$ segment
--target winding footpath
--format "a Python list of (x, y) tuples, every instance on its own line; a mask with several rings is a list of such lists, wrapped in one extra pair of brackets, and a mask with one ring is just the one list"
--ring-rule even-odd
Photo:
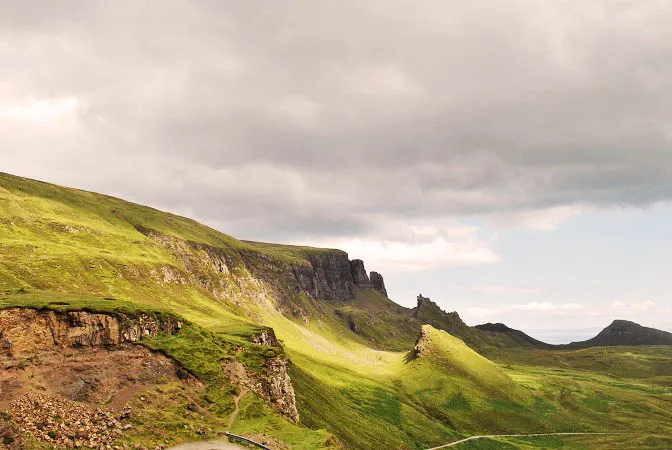
[(632, 434), (630, 433), (613, 433), (581, 432), (565, 432), (563, 433), (545, 433), (523, 434), (513, 434), (491, 435), (481, 435), (468, 437), (451, 443), (431, 448), (426, 450), (437, 450), (452, 447), (468, 441), (482, 439), (491, 439), (511, 437), (530, 437), (553, 436), (574, 436), (597, 435), (621, 435)]
[[(230, 443), (228, 440), (219, 440), (217, 441), (199, 442), (182, 444), (178, 446), (169, 448), (168, 450), (239, 450), (249, 447), (244, 447)], [(230, 431), (231, 428), (240, 410), (239, 405), (240, 400), (246, 395), (247, 391), (243, 390), (239, 395), (234, 395), (233, 397), (235, 408), (230, 417), (227, 426), (226, 431)]]
[(235, 409), (231, 415), (229, 419), (226, 431), (230, 431), (236, 418), (240, 410), (239, 405), (240, 400), (245, 396), (247, 392), (246, 390), (242, 390), (239, 395), (233, 395), (233, 399), (235, 407)]

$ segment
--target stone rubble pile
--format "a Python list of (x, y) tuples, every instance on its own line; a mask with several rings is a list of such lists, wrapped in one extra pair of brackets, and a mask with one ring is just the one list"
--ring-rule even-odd
[(121, 448), (115, 444), (115, 440), (122, 435), (124, 425), (109, 411), (99, 408), (91, 409), (79, 403), (61, 398), (52, 397), (38, 393), (29, 393), (11, 403), (11, 413), (19, 427), (39, 441), (46, 443), (50, 446), (60, 446), (74, 448), (112, 449)]

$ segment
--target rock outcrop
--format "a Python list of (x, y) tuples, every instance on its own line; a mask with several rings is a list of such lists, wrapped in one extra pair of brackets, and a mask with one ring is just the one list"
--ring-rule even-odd
[[(0, 309), (0, 411), (11, 411), (9, 422), (4, 424), (0, 415), (0, 432), (4, 428), (14, 442), (9, 448), (21, 449), (24, 434), (48, 447), (70, 447), (103, 449), (118, 448), (116, 441), (125, 429), (117, 418), (124, 418), (128, 427), (129, 412), (139, 393), (165, 383), (181, 383), (184, 388), (199, 391), (202, 387), (201, 383), (188, 373), (175, 361), (162, 353), (152, 351), (143, 345), (136, 345), (143, 337), (177, 333), (183, 325), (175, 318), (158, 314), (114, 315), (77, 311), (68, 312), (44, 311), (26, 308)], [(0, 449), (4, 439), (0, 435)], [(11, 427), (17, 427), (20, 433), (14, 431)]]
[(417, 296), (417, 306), (411, 310), (411, 315), (423, 324), (428, 324), (437, 329), (446, 331), (454, 336), (458, 337), (469, 344), (475, 346), (479, 340), (480, 331), (466, 325), (462, 320), (457, 312), (448, 312), (444, 311), (434, 302), (429, 298), (425, 297), (421, 294)]
[(302, 260), (288, 264), (253, 248), (259, 243), (249, 242), (250, 248), (239, 250), (214, 247), (200, 243), (185, 241), (144, 227), (136, 227), (137, 230), (170, 252), (183, 267), (163, 266), (152, 274), (160, 283), (197, 284), (213, 293), (216, 297), (233, 301), (240, 308), (247, 304), (263, 302), (271, 297), (281, 304), (282, 310), (300, 316), (300, 306), (292, 303), (297, 294), (304, 293), (316, 300), (328, 300), (347, 301), (355, 298), (357, 288), (374, 288), (387, 295), (381, 275), (376, 273), (376, 283), (370, 280), (365, 270), (363, 261), (357, 259), (350, 261), (347, 252), (331, 249), (310, 249), (301, 255)]
[(328, 252), (311, 254), (307, 258), (310, 263), (310, 267), (300, 266), (293, 268), (294, 275), (302, 291), (306, 292), (316, 299), (325, 300), (353, 300), (357, 288), (361, 289), (374, 288), (386, 296), (387, 294), (382, 276), (375, 272), (370, 273), (376, 281), (369, 279), (363, 261), (359, 259), (349, 260), (346, 252), (329, 251)]
[(427, 328), (423, 326), (420, 330), (420, 333), (418, 337), (414, 346), (412, 354), (414, 358), (419, 358), (427, 355), (431, 353), (429, 349), (430, 340), (428, 336)]
[(289, 376), (289, 362), (286, 358), (278, 356), (278, 357), (271, 358), (267, 361), (263, 377), (261, 381), (263, 396), (289, 419), (295, 423), (299, 422), (299, 414), (296, 405), (295, 394), (291, 380)]
[(364, 262), (359, 259), (355, 259), (350, 261), (350, 269), (352, 276), (354, 284), (359, 288), (371, 288), (372, 286), (364, 266)]
[(309, 294), (315, 299), (328, 300), (348, 300), (355, 297), (355, 285), (351, 272), (350, 263), (347, 253), (331, 251), (330, 252), (310, 254), (307, 258), (311, 266), (293, 266), (293, 272), (301, 290)]
[(386, 297), (388, 296), (384, 282), (383, 276), (377, 272), (371, 270), (370, 275), (370, 280), (372, 287), (378, 291)]
[(116, 316), (79, 311), (66, 312), (46, 311), (18, 308), (0, 309), (0, 352), (9, 355), (29, 352), (33, 349), (42, 349), (54, 347), (95, 347), (116, 346), (123, 343), (134, 343), (147, 336), (154, 336), (160, 333), (173, 334), (179, 332), (182, 326), (182, 322), (170, 317), (161, 317), (157, 315), (141, 314), (132, 317), (124, 315)]
[[(223, 367), (232, 382), (236, 383), (241, 389), (254, 392), (294, 423), (299, 423), (299, 414), (296, 404), (295, 394), (289, 373), (289, 360), (281, 355), (266, 359), (262, 372), (257, 372), (248, 368), (240, 362), (233, 360), (225, 362)], [(275, 347), (280, 346), (272, 329), (264, 329), (260, 334), (252, 339), (260, 345)]]
[(268, 327), (262, 329), (258, 334), (252, 337), (253, 342), (259, 345), (273, 347), (280, 347), (280, 344), (277, 338), (273, 329)]

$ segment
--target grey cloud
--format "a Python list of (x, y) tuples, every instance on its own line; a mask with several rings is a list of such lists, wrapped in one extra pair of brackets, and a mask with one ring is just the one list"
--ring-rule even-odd
[[(672, 106), (671, 87), (672, 35), (668, 29), (672, 11), (667, 2), (507, 0), (413, 2), (400, 0), (267, 2), (248, 1), (64, 1), (52, 6), (37, 2), (0, 0), (0, 105), (35, 98), (77, 97), (81, 105), (76, 126), (67, 137), (37, 127), (24, 131), (8, 125), (0, 138), (1, 153), (9, 168), (74, 185), (115, 193), (177, 211), (185, 211), (243, 237), (287, 239), (305, 235), (350, 235), (370, 233), (384, 221), (411, 222), (512, 213), (579, 204), (590, 207), (641, 206), (672, 199)], [(49, 167), (31, 167), (26, 156), (51, 162)]]

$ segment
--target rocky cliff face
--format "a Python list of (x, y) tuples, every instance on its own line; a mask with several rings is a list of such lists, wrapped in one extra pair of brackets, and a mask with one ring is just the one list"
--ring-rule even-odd
[(298, 294), (304, 293), (317, 300), (350, 300), (355, 298), (355, 288), (375, 288), (386, 295), (383, 278), (375, 273), (375, 283), (369, 280), (361, 260), (350, 261), (346, 252), (336, 250), (314, 251), (307, 252), (305, 256), (306, 264), (287, 264), (261, 252), (250, 249), (239, 250), (221, 249), (192, 242), (188, 242), (147, 229), (139, 228), (138, 230), (166, 249), (180, 262), (183, 268), (164, 266), (153, 275), (163, 283), (197, 284), (213, 293), (216, 297), (231, 300), (239, 306), (244, 306), (250, 301), (260, 303), (271, 297), (295, 315), (300, 315), (300, 311), (293, 309), (292, 300)]
[(356, 288), (374, 288), (387, 296), (382, 276), (375, 272), (371, 272), (372, 280), (367, 275), (363, 261), (357, 259), (350, 261), (346, 252), (336, 250), (310, 251), (305, 254), (306, 264), (286, 264), (266, 254), (249, 249), (241, 250), (223, 249), (181, 240), (148, 229), (140, 228), (138, 230), (169, 251), (185, 268), (164, 266), (153, 275), (164, 283), (197, 284), (212, 292), (215, 296), (233, 301), (240, 307), (251, 301), (258, 303), (272, 297), (293, 314), (300, 315), (300, 311), (293, 309), (292, 300), (298, 294), (304, 293), (317, 300), (350, 300), (355, 298)]
[(368, 276), (365, 269), (364, 262), (358, 259), (350, 261), (350, 264), (353, 281), (356, 287), (364, 289), (367, 288), (373, 288), (377, 290), (382, 294), (387, 297), (387, 293), (382, 275), (377, 272), (373, 271)]
[(369, 288), (373, 286), (370, 281), (364, 266), (364, 262), (359, 259), (355, 259), (350, 262), (350, 268), (354, 284), (360, 288)]
[(359, 259), (349, 260), (346, 252), (340, 252), (336, 254), (332, 253), (321, 255), (313, 255), (308, 258), (312, 268), (297, 276), (302, 288), (317, 299), (332, 300), (349, 300), (355, 298), (355, 288), (365, 289), (373, 287), (387, 297), (387, 293), (382, 276), (375, 272), (371, 272), (371, 280), (367, 274), (363, 261)]
[(421, 327), (420, 332), (413, 349), (413, 354), (412, 352), (414, 358), (420, 358), (427, 355), (431, 353), (429, 349), (430, 339), (429, 339), (426, 327)]
[(151, 351), (142, 345), (132, 345), (143, 337), (167, 333), (178, 333), (183, 324), (175, 319), (154, 314), (143, 314), (132, 317), (125, 315), (116, 316), (79, 311), (71, 312), (40, 311), (25, 308), (0, 309), (0, 411), (10, 411), (10, 421), (4, 424), (0, 416), (0, 434), (0, 444), (3, 449), (3, 438), (12, 438), (16, 449), (25, 448), (22, 441), (27, 435), (49, 448), (117, 448), (115, 441), (133, 426), (128, 422), (132, 414), (142, 414), (144, 407), (136, 402), (142, 392), (165, 383), (181, 384), (184, 389), (199, 397), (202, 386), (199, 381), (183, 371), (178, 363), (161, 353)]
[(133, 317), (122, 315), (118, 317), (81, 311), (63, 313), (52, 311), (40, 311), (29, 309), (9, 308), (0, 311), (0, 349), (5, 355), (20, 354), (27, 354), (35, 350), (56, 347), (89, 347), (116, 346), (126, 342), (131, 343), (137, 342), (145, 336), (154, 336), (160, 333), (175, 334), (181, 329), (182, 323), (172, 318), (161, 318), (155, 315), (143, 314)]
[[(240, 386), (244, 390), (251, 391), (258, 395), (270, 405), (274, 407), (295, 424), (299, 421), (299, 415), (296, 403), (295, 394), (289, 372), (290, 361), (283, 356), (276, 356), (267, 359), (261, 373), (250, 370), (244, 365), (237, 361), (227, 361), (224, 365), (224, 369), (232, 381)], [(263, 329), (260, 334), (254, 337), (253, 341), (261, 345), (273, 347), (278, 347), (279, 343), (272, 329)]]
[(370, 274), (370, 281), (373, 288), (377, 290), (386, 297), (388, 296), (384, 282), (383, 276), (377, 272), (373, 271)]
[(430, 299), (419, 294), (417, 298), (417, 306), (411, 310), (411, 315), (417, 319), (423, 324), (428, 324), (436, 328), (447, 332), (462, 339), (466, 342), (473, 344), (477, 338), (481, 330), (476, 330), (466, 325), (462, 320), (457, 312), (445, 312), (434, 302)]
[(299, 420), (299, 414), (296, 405), (295, 394), (291, 380), (289, 376), (289, 361), (283, 357), (275, 357), (268, 360), (265, 369), (266, 369), (261, 381), (262, 392), (266, 394), (268, 400), (272, 404), (288, 418), (296, 424)]
[(301, 290), (309, 294), (315, 299), (332, 300), (347, 300), (355, 297), (355, 285), (351, 274), (350, 263), (347, 253), (343, 252), (329, 252), (322, 254), (312, 254), (308, 256), (309, 266), (293, 266), (293, 272)]
[(280, 344), (277, 338), (273, 329), (271, 328), (263, 328), (257, 335), (252, 337), (252, 341), (257, 344), (264, 346), (275, 347), (280, 347)]

